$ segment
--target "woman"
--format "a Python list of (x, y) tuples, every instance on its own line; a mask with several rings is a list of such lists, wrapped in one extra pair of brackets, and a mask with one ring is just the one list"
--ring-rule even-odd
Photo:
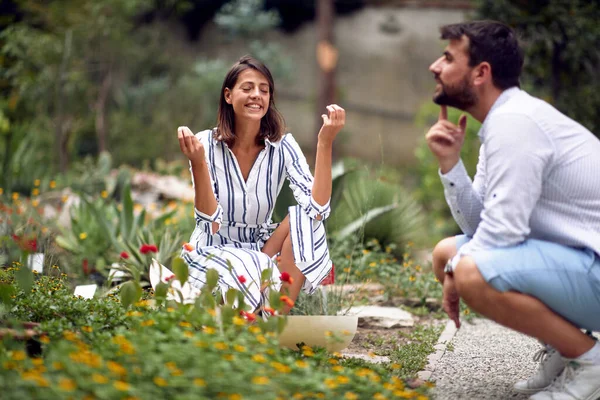
[[(268, 67), (250, 56), (244, 56), (234, 64), (226, 76), (221, 91), (217, 128), (194, 134), (186, 127), (178, 127), (178, 137), (181, 150), (189, 160), (195, 192), (195, 207), (196, 227), (191, 237), (192, 251), (182, 250), (182, 256), (189, 266), (191, 284), (200, 288), (206, 283), (206, 271), (211, 268), (219, 272), (219, 286), (225, 293), (229, 287), (238, 289), (245, 295), (246, 303), (256, 310), (266, 303), (267, 297), (260, 287), (262, 271), (272, 268), (272, 281), (295, 302), (301, 288), (311, 294), (329, 273), (331, 266), (323, 222), (330, 212), (332, 143), (345, 122), (345, 111), (337, 105), (327, 106), (328, 115), (322, 115), (323, 124), (318, 137), (314, 179), (297, 143), (291, 134), (284, 134), (284, 121), (274, 104), (274, 82)], [(271, 218), (275, 203), (286, 177), (299, 205), (289, 208), (289, 213), (280, 224), (273, 224)], [(279, 273), (286, 277), (292, 278), (280, 283)], [(292, 302), (284, 311), (289, 312)]]

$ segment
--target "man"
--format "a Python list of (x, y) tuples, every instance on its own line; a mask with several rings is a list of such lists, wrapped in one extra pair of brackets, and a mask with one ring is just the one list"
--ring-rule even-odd
[[(435, 273), (443, 285), (444, 309), (459, 328), (459, 298), (476, 311), (496, 322), (540, 340), (546, 346), (539, 353), (540, 367), (534, 376), (515, 385), (516, 391), (533, 394), (532, 399), (600, 399), (600, 344), (580, 329), (600, 330), (600, 142), (592, 133), (545, 102), (522, 91), (519, 85), (523, 57), (514, 32), (504, 24), (492, 21), (475, 21), (441, 27), (441, 37), (450, 41), (443, 55), (429, 67), (437, 83), (434, 101), (441, 106), (439, 120), (427, 133), (427, 143), (438, 160), (447, 202), (464, 235), (445, 239), (436, 246), (433, 255)], [(472, 183), (460, 159), (466, 124), (466, 115), (461, 116), (457, 125), (447, 120), (446, 105), (466, 111), (483, 124), (478, 135), (482, 141), (476, 175)]]

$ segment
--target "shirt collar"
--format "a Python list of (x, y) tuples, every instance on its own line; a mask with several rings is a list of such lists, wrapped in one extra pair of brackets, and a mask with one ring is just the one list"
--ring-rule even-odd
[(496, 109), (505, 103), (511, 98), (522, 91), (519, 87), (512, 87), (503, 91), (493, 104), (485, 118), (481, 127), (478, 134), (482, 142), (483, 141), (487, 127), (489, 124), (490, 117)]
[(267, 144), (277, 149), (281, 144), (281, 139), (275, 142), (271, 142), (269, 139), (265, 139), (265, 144)]

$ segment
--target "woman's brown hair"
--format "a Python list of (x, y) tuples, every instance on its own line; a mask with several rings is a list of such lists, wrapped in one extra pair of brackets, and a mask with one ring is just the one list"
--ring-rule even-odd
[(235, 122), (233, 106), (227, 103), (224, 94), (226, 88), (233, 89), (241, 72), (250, 68), (256, 70), (265, 76), (268, 82), (270, 91), (269, 106), (266, 114), (261, 120), (260, 131), (257, 140), (257, 145), (264, 145), (265, 138), (272, 142), (279, 141), (284, 134), (285, 126), (285, 122), (283, 117), (280, 112), (276, 109), (274, 100), (275, 90), (273, 77), (269, 69), (260, 61), (248, 55), (242, 57), (231, 67), (224, 80), (221, 91), (218, 112), (217, 128), (215, 134), (215, 139), (223, 141), (231, 148), (235, 142)]

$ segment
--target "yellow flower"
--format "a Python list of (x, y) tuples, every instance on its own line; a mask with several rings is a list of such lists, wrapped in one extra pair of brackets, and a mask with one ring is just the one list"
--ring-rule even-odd
[(170, 313), (175, 311), (176, 310), (172, 307), (169, 307), (165, 310)]
[(260, 354), (256, 354), (252, 356), (252, 360), (255, 362), (259, 363), (263, 363), (267, 361), (266, 360), (264, 356)]
[(142, 316), (142, 313), (138, 311), (128, 311), (125, 315), (129, 317), (137, 317)]
[(344, 399), (349, 400), (354, 400), (358, 399), (358, 397), (355, 393), (351, 392), (346, 392), (344, 396)]
[(115, 388), (120, 391), (125, 391), (129, 390), (130, 386), (127, 382), (121, 381), (115, 381), (113, 385), (114, 387)]
[(218, 342), (214, 344), (214, 347), (219, 350), (225, 350), (229, 347), (228, 346), (226, 343), (222, 342)]
[(393, 363), (392, 365), (391, 363), (391, 369), (396, 370), (401, 368), (401, 365), (397, 363)]
[(337, 383), (334, 379), (330, 378), (326, 378), (328, 379), (325, 379), (324, 383), (328, 388), (333, 389), (337, 388), (338, 384)]
[(334, 358), (330, 358), (328, 361), (329, 363), (333, 365), (337, 365), (338, 364), (338, 360)]
[(49, 186), (52, 190), (53, 189), (56, 187), (56, 181), (52, 180), (49, 182)]
[(35, 199), (31, 201), (31, 203), (33, 207), (37, 207), (39, 204), (39, 200)]
[(154, 376), (153, 381), (157, 386), (162, 387), (168, 386), (168, 383), (164, 378), (160, 377), (155, 377)]
[(68, 199), (68, 195), (64, 195), (61, 197), (61, 201), (64, 203), (66, 203)]
[(83, 232), (79, 234), (79, 236), (80, 240), (84, 240), (88, 237), (87, 233)]
[(214, 317), (216, 316), (216, 310), (214, 309), (208, 309), (206, 310), (208, 314)]
[(416, 280), (415, 276), (412, 275), (409, 277), (409, 281), (414, 282)]
[(463, 311), (464, 315), (469, 315), (470, 314), (470, 310), (468, 309), (466, 309)]
[(191, 328), (192, 326), (192, 324), (186, 321), (182, 321), (178, 324), (182, 327), (187, 328)]
[(282, 373), (286, 373), (286, 374), (291, 372), (291, 368), (288, 366), (284, 364), (277, 362), (273, 362), (272, 361), (271, 366), (279, 372)]
[(270, 381), (268, 377), (264, 376), (258, 376), (252, 378), (252, 383), (256, 385), (265, 385), (269, 384)]
[(52, 365), (55, 370), (62, 370), (64, 367), (62, 363), (57, 361), (54, 361)]
[(362, 252), (365, 256), (366, 255), (370, 253), (370, 251), (365, 249), (363, 249)]
[(344, 272), (349, 273), (351, 269), (348, 267), (347, 267), (343, 269)]
[(3, 188), (0, 187), (0, 195), (4, 194), (3, 193)]
[(126, 375), (127, 371), (123, 366), (116, 362), (112, 361), (108, 361), (107, 364), (107, 368), (112, 372), (118, 375)]
[(101, 191), (101, 194), (100, 194), (102, 198), (106, 199), (108, 196), (108, 192), (105, 190)]
[(307, 357), (311, 357), (314, 356), (314, 353), (312, 349), (307, 346), (306, 346), (304, 347), (303, 348), (303, 355)]
[(204, 387), (206, 386), (206, 383), (204, 379), (199, 378), (195, 378), (193, 381), (193, 383), (195, 386)]
[(373, 396), (373, 400), (386, 400), (386, 397), (380, 393), (375, 393)]
[(142, 205), (138, 204), (135, 204), (134, 207), (134, 211), (139, 212), (141, 212), (142, 208), (143, 209)]
[(262, 344), (266, 344), (267, 343), (267, 339), (262, 335), (258, 335), (256, 338), (258, 342)]
[(153, 326), (155, 323), (155, 321), (153, 320), (146, 320), (141, 323), (141, 326), (145, 327), (149, 326)]
[(338, 376), (336, 379), (338, 383), (342, 384), (346, 384), (350, 381), (348, 377), (346, 376)]
[(306, 361), (302, 360), (298, 360), (294, 363), (300, 368), (304, 368), (308, 367), (308, 363)]
[(207, 343), (204, 341), (200, 340), (195, 342), (194, 341), (194, 345), (197, 347), (201, 348), (205, 348), (207, 347)]
[(244, 346), (237, 344), (234, 346), (234, 350), (238, 352), (246, 352), (246, 348)]
[(23, 351), (19, 350), (13, 352), (11, 358), (16, 361), (21, 361), (26, 359), (26, 353)]
[(183, 335), (188, 338), (192, 338), (194, 335), (195, 334), (191, 331), (185, 331)]
[(89, 326), (84, 326), (80, 329), (85, 332), (90, 333), (93, 331), (93, 328)]
[(40, 192), (39, 189), (35, 188), (32, 191), (32, 196), (38, 196)]
[(335, 365), (337, 366), (332, 367), (332, 370), (335, 372), (341, 372), (345, 369), (341, 366), (339, 365)]
[(60, 378), (59, 383), (59, 388), (62, 390), (67, 391), (71, 391), (75, 390), (76, 386), (75, 382), (73, 380), (66, 378)]
[(43, 359), (39, 358), (33, 358), (32, 360), (32, 364), (36, 366), (40, 366), (43, 365), (44, 362)]
[(369, 265), (369, 267), (376, 267), (377, 265), (377, 263), (375, 262), (371, 262)]
[(234, 356), (231, 354), (227, 354), (223, 356), (223, 359), (227, 361), (232, 361), (234, 360)]
[(242, 318), (238, 316), (234, 316), (233, 318), (233, 322), (235, 325), (242, 326), (246, 324), (246, 321)]
[(100, 374), (96, 373), (95, 373), (93, 374), (92, 375), (92, 380), (96, 383), (100, 384), (104, 384), (108, 382), (109, 380), (108, 378)]
[(207, 334), (214, 334), (216, 331), (214, 327), (206, 326), (204, 327), (203, 328), (203, 332)]
[(14, 201), (18, 200), (19, 196), (19, 193), (15, 192), (12, 193), (12, 198)]
[(230, 400), (241, 400), (242, 398), (243, 397), (239, 394), (235, 393), (234, 394), (230, 394), (228, 398)]
[(3, 368), (7, 370), (17, 369), (18, 364), (12, 361), (5, 361), (3, 364)]

